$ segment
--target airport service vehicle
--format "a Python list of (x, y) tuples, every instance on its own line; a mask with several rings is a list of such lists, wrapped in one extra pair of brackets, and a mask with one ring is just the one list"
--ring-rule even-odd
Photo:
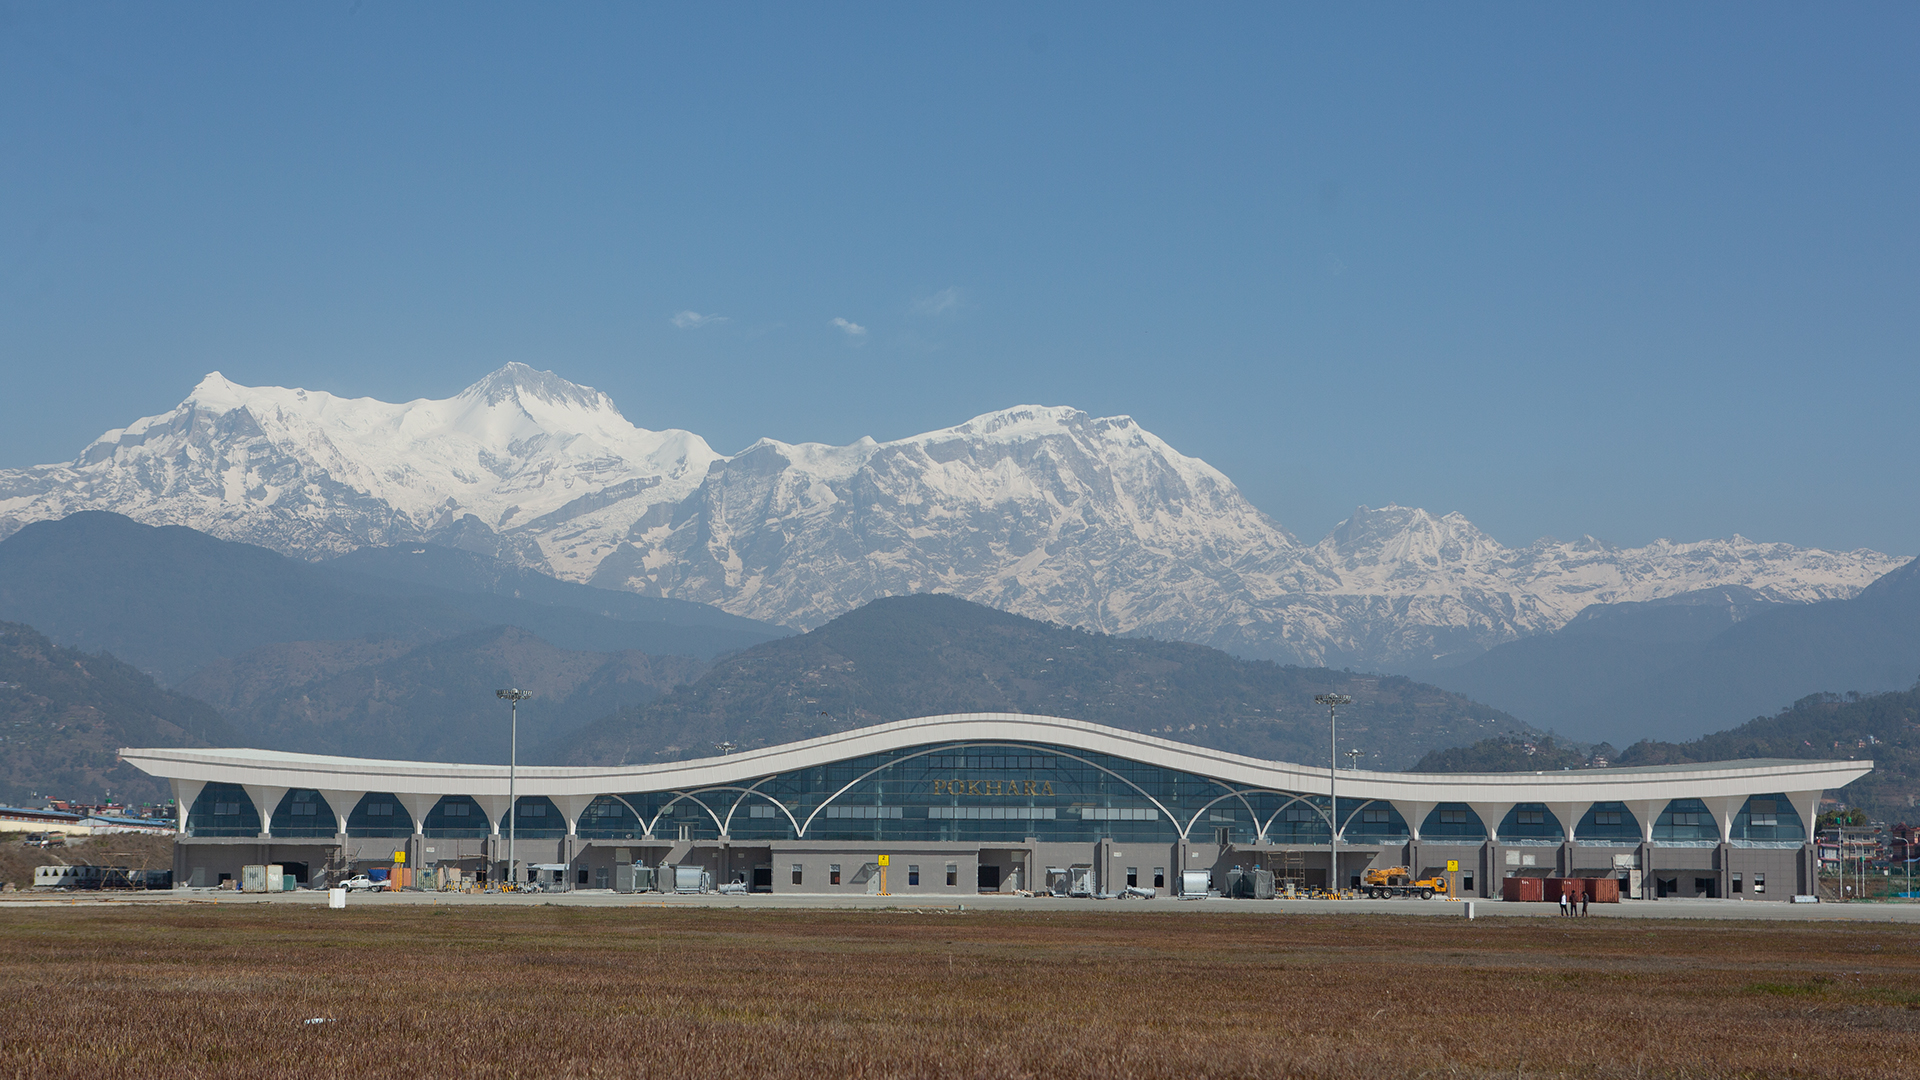
[(386, 882), (375, 881), (365, 874), (360, 874), (339, 883), (338, 887), (343, 888), (349, 892), (363, 890), (384, 891), (387, 886)]
[(1429, 877), (1416, 879), (1408, 867), (1396, 866), (1368, 870), (1362, 878), (1361, 891), (1370, 898), (1381, 899), (1399, 896), (1417, 896), (1423, 899), (1431, 899), (1435, 894), (1444, 895), (1450, 891), (1445, 874), (1433, 873)]

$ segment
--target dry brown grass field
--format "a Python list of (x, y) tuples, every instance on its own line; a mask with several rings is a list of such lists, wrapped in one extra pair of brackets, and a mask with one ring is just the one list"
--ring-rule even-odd
[(1266, 914), (846, 911), (366, 905), (339, 912), (311, 906), (172, 904), (148, 907), (0, 908), (0, 1076), (151, 1076), (1162, 1077), (1884, 1077), (1920, 1074), (1920, 935), (1900, 925), (1529, 919), (1480, 920)]

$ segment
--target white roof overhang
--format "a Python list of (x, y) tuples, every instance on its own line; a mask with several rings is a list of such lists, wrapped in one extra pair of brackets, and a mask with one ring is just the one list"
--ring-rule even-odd
[[(788, 744), (687, 761), (641, 765), (568, 767), (522, 766), (517, 771), (517, 792), (532, 797), (690, 790), (750, 782), (769, 775), (931, 744), (1043, 743), (1124, 758), (1244, 786), (1303, 794), (1327, 794), (1330, 779), (1326, 769), (1235, 755), (1078, 720), (1022, 714), (966, 713), (905, 720)], [(1433, 774), (1341, 770), (1338, 783), (1341, 797), (1409, 802), (1623, 802), (1642, 799), (1707, 798), (1840, 788), (1872, 771), (1872, 761), (1765, 760), (1632, 769), (1589, 769), (1525, 773)], [(375, 791), (427, 795), (507, 795), (507, 766), (364, 759), (261, 750), (257, 749), (122, 749), (121, 758), (153, 776), (167, 779), (323, 790)]]

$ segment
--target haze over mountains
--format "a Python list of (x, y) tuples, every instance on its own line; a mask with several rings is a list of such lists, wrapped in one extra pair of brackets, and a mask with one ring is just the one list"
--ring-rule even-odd
[(1770, 603), (1750, 590), (1727, 587), (1643, 603), (1594, 607), (1554, 633), (1505, 644), (1456, 668), (1427, 672), (1423, 678), (1585, 741), (1607, 740), (1621, 746), (1638, 739), (1685, 739), (1773, 712), (1811, 692), (1880, 692), (1920, 686), (1920, 559), (1885, 574), (1852, 598), (1805, 604)]
[[(116, 514), (89, 512), (24, 528), (0, 544), (0, 619), (35, 619), (54, 628), (52, 643), (20, 626), (29, 653), (77, 644), (116, 651), (169, 678), (171, 698), (129, 664), (72, 651), (71, 661), (119, 686), (94, 713), (36, 705), (17, 713), (6, 738), (14, 759), (81, 789), (109, 784), (111, 738), (160, 743), (207, 738), (270, 748), (397, 758), (498, 761), (505, 757), (505, 732), (491, 688), (515, 684), (536, 692), (522, 714), (526, 761), (607, 762), (694, 756), (725, 740), (749, 747), (915, 715), (982, 710), (1064, 714), (1252, 755), (1306, 762), (1325, 760), (1324, 718), (1311, 697), (1332, 689), (1356, 697), (1343, 722), (1343, 744), (1366, 751), (1371, 767), (1404, 768), (1429, 751), (1468, 745), (1460, 761), (1488, 759), (1487, 736), (1537, 735), (1528, 718), (1404, 677), (1274, 665), (1187, 643), (1107, 635), (1011, 615), (943, 595), (881, 598), (799, 637), (700, 605), (565, 583), (475, 552), (422, 545), (367, 549), (318, 565), (174, 526), (148, 527)], [(1910, 563), (1849, 599), (1805, 605), (1770, 602), (1734, 587), (1647, 603), (1590, 607), (1559, 633), (1509, 644), (1438, 678), (1451, 683), (1476, 672), (1490, 698), (1532, 691), (1536, 711), (1605, 704), (1604, 690), (1649, 689), (1676, 708), (1722, 704), (1717, 716), (1661, 720), (1674, 735), (1737, 724), (1725, 706), (1860, 674), (1905, 682), (1908, 661), (1920, 658), (1920, 563)], [(1787, 738), (1792, 718), (1772, 725), (1768, 752), (1827, 756), (1827, 743)], [(222, 723), (153, 725), (150, 715), (213, 716)], [(1607, 738), (1602, 708), (1574, 738)], [(23, 668), (57, 680), (66, 662)]]
[[(1061, 713), (1243, 752), (1310, 760), (1327, 756), (1315, 692), (1350, 692), (1363, 711), (1346, 729), (1385, 768), (1408, 764), (1426, 750), (1525, 726), (1509, 716), (1413, 680), (1243, 660), (1204, 646), (1089, 633), (1007, 614), (942, 595), (882, 599), (798, 637), (706, 607), (564, 583), (470, 552), (406, 545), (314, 565), (177, 526), (153, 527), (103, 512), (83, 512), (55, 522), (34, 523), (0, 543), (0, 618), (37, 620), (52, 627), (50, 646), (104, 647), (166, 677), (174, 692), (209, 716), (217, 708), (226, 741), (270, 749), (421, 760), (505, 761), (506, 716), (492, 689), (513, 684), (535, 694), (521, 709), (522, 760), (649, 760), (705, 754), (723, 739), (750, 746), (930, 713), (981, 710)], [(661, 650), (560, 648), (513, 620), (539, 623), (584, 637), (649, 640)], [(719, 631), (740, 645), (721, 657), (704, 651)], [(160, 695), (148, 676), (115, 659), (110, 666)], [(65, 747), (42, 722), (37, 737)], [(103, 747), (89, 744), (73, 754), (99, 756)]]
[(720, 455), (693, 433), (635, 429), (602, 393), (511, 363), (450, 399), (392, 404), (295, 389), (247, 388), (210, 374), (176, 409), (107, 433), (69, 463), (0, 472), (0, 534), (83, 509), (109, 509), (148, 523), (181, 524), (311, 560), (367, 546), (430, 542), (492, 555), (574, 582), (703, 603), (766, 622), (809, 628), (881, 596), (941, 591), (1031, 617), (1109, 632), (1157, 635), (1288, 662), (1415, 670), (1467, 659), (1501, 643), (1558, 629), (1588, 605), (1650, 600), (1736, 585), (1766, 600), (1799, 603), (1848, 597), (1905, 560), (1871, 551), (1828, 552), (1733, 538), (1620, 549), (1589, 538), (1506, 549), (1460, 517), (1398, 507), (1362, 509), (1316, 544), (1304, 544), (1250, 504), (1220, 471), (1178, 452), (1126, 417), (1095, 418), (1071, 408), (1022, 406), (907, 439), (835, 447), (762, 441), (735, 455)]
[(661, 698), (596, 722), (536, 751), (541, 758), (565, 764), (647, 762), (711, 755), (722, 740), (745, 748), (772, 745), (909, 717), (987, 711), (1066, 716), (1261, 758), (1327, 765), (1330, 756), (1326, 711), (1312, 700), (1317, 693), (1348, 693), (1354, 700), (1341, 719), (1342, 749), (1363, 748), (1365, 769), (1406, 769), (1430, 749), (1469, 743), (1494, 733), (1526, 728), (1509, 715), (1412, 679), (1244, 660), (1201, 645), (1101, 634), (1028, 619), (948, 596), (922, 595), (877, 600), (802, 635), (772, 641), (722, 659), (699, 679)]

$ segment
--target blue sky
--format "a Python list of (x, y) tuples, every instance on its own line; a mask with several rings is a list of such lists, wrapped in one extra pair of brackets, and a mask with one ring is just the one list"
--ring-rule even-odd
[(1916, 337), (1920, 10), (1910, 6), (1181, 6), (536, 6), (220, 4), (0, 6), (0, 355), (6, 399), (0, 467), (69, 459), (99, 431), (171, 407), (203, 373), (396, 400), (448, 394), (515, 359), (606, 389), (636, 424), (696, 430), (725, 452), (765, 435), (792, 441), (899, 437), (1021, 402), (1124, 414), (1225, 471), (1282, 524), (1312, 540), (1362, 502), (1461, 511), (1506, 544), (1589, 534), (1620, 543), (1727, 536), (1920, 552)]

